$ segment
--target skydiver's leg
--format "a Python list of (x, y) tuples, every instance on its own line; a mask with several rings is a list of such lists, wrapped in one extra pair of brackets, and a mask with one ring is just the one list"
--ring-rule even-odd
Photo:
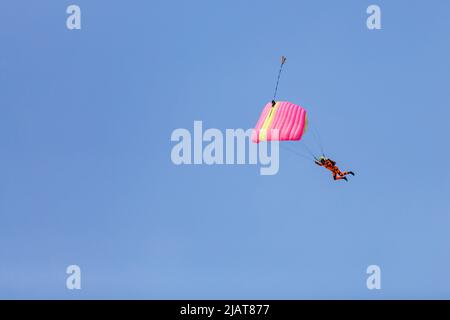
[(354, 176), (354, 173), (352, 171), (348, 171), (340, 172), (339, 170), (338, 174), (342, 176), (345, 176), (349, 174), (353, 176)]
[(333, 179), (336, 180), (340, 180), (342, 179), (348, 181), (346, 177), (341, 175), (339, 175), (335, 172), (333, 172)]

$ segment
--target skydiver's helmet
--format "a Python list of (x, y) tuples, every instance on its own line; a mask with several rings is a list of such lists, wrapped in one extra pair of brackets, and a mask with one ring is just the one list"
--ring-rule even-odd
[(319, 157), (319, 162), (323, 164), (325, 163), (326, 157), (322, 156)]

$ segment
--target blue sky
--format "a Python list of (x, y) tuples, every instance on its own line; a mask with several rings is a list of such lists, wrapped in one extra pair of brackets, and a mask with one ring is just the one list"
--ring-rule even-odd
[[(2, 1), (0, 12), (0, 298), (63, 298), (211, 299), (394, 298), (450, 298), (450, 199), (450, 178), (448, 141), (450, 52), (448, 15), (450, 4), (446, 1), (137, 1), (47, 1)], [(194, 120), (202, 120), (205, 128), (253, 128), (265, 103), (271, 100), (280, 55), (289, 57), (279, 87), (279, 98), (305, 106), (327, 152), (343, 168), (350, 168), (357, 173), (348, 183), (334, 182), (328, 172), (282, 149), (278, 175), (261, 177), (257, 165), (174, 166), (170, 158), (172, 130), (180, 127), (192, 130)], [(382, 31), (369, 31), (366, 27), (366, 7), (374, 2), (382, 9)], [(82, 30), (69, 31), (66, 27), (66, 7), (74, 2), (82, 8)], [(65, 286), (67, 265), (78, 264), (82, 271), (82, 289), (69, 291)], [(367, 290), (365, 268), (374, 263), (382, 269), (382, 290)]]

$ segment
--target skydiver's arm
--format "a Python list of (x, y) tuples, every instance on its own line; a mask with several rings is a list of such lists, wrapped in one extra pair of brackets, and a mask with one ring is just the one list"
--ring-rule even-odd
[(316, 160), (315, 159), (315, 163), (320, 166), (322, 166), (322, 164)]

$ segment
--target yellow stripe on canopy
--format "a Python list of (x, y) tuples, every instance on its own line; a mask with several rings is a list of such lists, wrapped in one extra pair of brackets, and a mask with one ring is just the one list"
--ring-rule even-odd
[(264, 122), (263, 125), (260, 130), (259, 135), (259, 140), (262, 141), (266, 141), (267, 137), (267, 129), (268, 131), (273, 121), (274, 117), (279, 105), (278, 101), (271, 109)]

